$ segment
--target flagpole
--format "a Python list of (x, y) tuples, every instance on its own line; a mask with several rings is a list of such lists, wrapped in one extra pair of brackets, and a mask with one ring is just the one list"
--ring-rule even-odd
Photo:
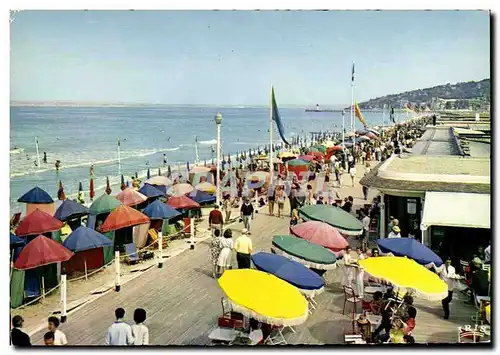
[(272, 160), (272, 146), (273, 142), (272, 138), (273, 124), (273, 95), (274, 91), (272, 86), (271, 91), (270, 105), (269, 126), (269, 140), (270, 144), (269, 155), (270, 177), (270, 183), (272, 186), (273, 182), (273, 172), (274, 172)]
[(383, 137), (383, 133), (385, 129), (385, 110), (386, 104), (383, 104), (382, 120), (382, 135)]
[(36, 148), (37, 158), (38, 167), (40, 168), (41, 167), (40, 163), (39, 146), (38, 139), (39, 138), (35, 137)]
[(195, 165), (199, 164), (199, 156), (198, 147), (197, 142), (198, 144), (197, 137), (195, 134), (194, 138), (195, 136)]
[(120, 139), (118, 139), (117, 149), (118, 159), (118, 175), (121, 175), (121, 160), (120, 143)]
[(345, 113), (343, 109), (342, 111), (342, 145), (344, 148), (345, 144)]
[(353, 147), (352, 148), (353, 153), (354, 155), (355, 137), (354, 133), (355, 131), (354, 108), (354, 98), (355, 78), (355, 64), (353, 60), (352, 73), (351, 93), (351, 132), (353, 133), (352, 138)]

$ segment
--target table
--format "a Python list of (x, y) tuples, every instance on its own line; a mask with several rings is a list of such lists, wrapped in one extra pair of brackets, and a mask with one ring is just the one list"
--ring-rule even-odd
[(234, 340), (242, 333), (232, 328), (226, 328), (216, 327), (216, 328), (212, 330), (208, 337), (213, 341), (217, 341), (221, 342), (230, 343), (234, 341)]

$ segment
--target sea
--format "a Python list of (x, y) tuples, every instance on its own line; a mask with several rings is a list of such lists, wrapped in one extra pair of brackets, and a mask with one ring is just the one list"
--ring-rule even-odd
[[(164, 175), (167, 170), (163, 165), (163, 154), (167, 155), (168, 163), (173, 171), (186, 169), (187, 162), (193, 163), (195, 159), (195, 139), (197, 135), (199, 161), (210, 163), (215, 158), (216, 128), (214, 117), (217, 112), (222, 113), (221, 136), (221, 145), (224, 156), (233, 155), (240, 151), (262, 147), (269, 143), (269, 109), (264, 107), (221, 107), (171, 106), (109, 107), (25, 107), (11, 106), (10, 111), (10, 200), (11, 214), (23, 211), (23, 205), (17, 202), (18, 198), (35, 186), (42, 188), (56, 200), (60, 180), (67, 197), (75, 199), (80, 181), (87, 199), (90, 179), (90, 165), (94, 165), (94, 184), (96, 197), (101, 195), (106, 187), (106, 178), (109, 177), (112, 190), (118, 190), (121, 178), (120, 171), (129, 182), (135, 173), (144, 181), (149, 167), (151, 176), (158, 175), (158, 167)], [(305, 112), (304, 108), (279, 108), (286, 137), (309, 136), (309, 132), (328, 131), (342, 131), (342, 112)], [(365, 112), (364, 117), (370, 126), (382, 126), (383, 112)], [(36, 167), (37, 156), (35, 139), (38, 142), (41, 165)], [(275, 143), (281, 141), (275, 126), (273, 136)], [(59, 173), (55, 168), (55, 160), (62, 161)], [(349, 124), (350, 117), (348, 112), (345, 117), (346, 128)], [(118, 140), (120, 140), (120, 165), (118, 157)], [(47, 155), (47, 164), (42, 161), (44, 151)], [(390, 124), (386, 113), (385, 125)], [(358, 121), (356, 128), (360, 129), (362, 124)]]

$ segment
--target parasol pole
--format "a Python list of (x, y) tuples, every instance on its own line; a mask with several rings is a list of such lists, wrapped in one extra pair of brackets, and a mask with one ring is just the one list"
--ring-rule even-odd
[(162, 251), (163, 245), (162, 246), (163, 242), (162, 243), (163, 238), (162, 234), (162, 230), (160, 230), (158, 234), (158, 255), (159, 253), (158, 262), (158, 267), (161, 268), (163, 267), (163, 249)]
[(384, 136), (385, 124), (385, 110), (386, 104), (383, 104), (382, 119), (382, 137)]
[(121, 158), (120, 145), (121, 147), (120, 139), (118, 139), (117, 146), (118, 162), (118, 175), (119, 175), (123, 174), (121, 172)]
[(342, 145), (344, 148), (345, 144), (345, 111), (346, 110), (342, 109)]
[(195, 165), (198, 165), (200, 160), (199, 157), (198, 144), (198, 140), (196, 135), (194, 136), (195, 138)]
[(65, 323), (67, 318), (67, 275), (62, 273), (61, 278), (61, 323)]
[(85, 280), (88, 281), (87, 265), (86, 258), (84, 258), (84, 268), (85, 276)]
[(193, 250), (195, 249), (195, 244), (194, 235), (195, 231), (194, 224), (194, 218), (190, 218), (190, 249)]
[(44, 301), (45, 297), (45, 287), (44, 276), (41, 277), (41, 282), (42, 294), (41, 296)]
[(119, 251), (115, 251), (115, 291), (118, 292), (119, 292), (121, 287), (120, 284), (120, 253)]
[(352, 72), (351, 91), (351, 123), (352, 141), (353, 146), (352, 149), (353, 155), (354, 157), (355, 141), (355, 134), (354, 136), (355, 129), (354, 108), (354, 100), (355, 80), (355, 64), (353, 60), (352, 68)]
[(272, 158), (272, 147), (273, 141), (272, 137), (273, 127), (273, 108), (274, 110), (273, 103), (274, 90), (272, 86), (271, 91), (270, 109), (269, 122), (269, 140), (270, 144), (269, 155), (270, 178), (270, 184), (273, 185), (273, 174), (274, 172)]
[(38, 139), (39, 138), (35, 137), (36, 151), (37, 155), (37, 159), (38, 167), (41, 167), (39, 151), (39, 144)]

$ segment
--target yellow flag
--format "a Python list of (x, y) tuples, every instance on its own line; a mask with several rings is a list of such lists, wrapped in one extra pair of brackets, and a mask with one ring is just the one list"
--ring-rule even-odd
[(363, 116), (357, 103), (355, 103), (355, 115), (360, 121), (364, 126), (367, 126), (367, 124)]

